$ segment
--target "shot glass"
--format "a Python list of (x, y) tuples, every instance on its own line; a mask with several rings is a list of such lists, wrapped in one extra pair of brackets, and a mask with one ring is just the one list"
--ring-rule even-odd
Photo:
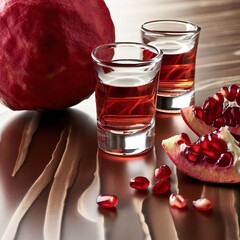
[(94, 64), (97, 84), (95, 93), (96, 99), (97, 121), (97, 136), (99, 148), (108, 153), (116, 155), (134, 155), (139, 154), (151, 149), (154, 145), (155, 133), (155, 119), (157, 91), (162, 56), (163, 52), (155, 47), (140, 43), (128, 42), (119, 42), (110, 44), (102, 45), (94, 49), (92, 53), (92, 57)]
[(159, 84), (157, 102), (157, 110), (161, 112), (174, 113), (179, 112), (181, 108), (189, 106), (194, 103), (194, 91), (195, 71), (196, 59), (199, 36), (201, 28), (195, 24), (188, 22), (176, 20), (153, 20), (155, 21), (144, 22), (140, 27), (142, 43), (153, 45), (163, 51), (163, 56)]

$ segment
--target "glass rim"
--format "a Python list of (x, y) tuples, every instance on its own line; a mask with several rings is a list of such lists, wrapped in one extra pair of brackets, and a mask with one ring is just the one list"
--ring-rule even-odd
[[(165, 33), (181, 34), (194, 33), (199, 33), (201, 29), (201, 27), (196, 24), (192, 22), (180, 20), (168, 19), (159, 20), (161, 19), (157, 20), (155, 20), (147, 21), (141, 24), (140, 27), (141, 31), (145, 32), (146, 33), (156, 34)], [(195, 28), (191, 30), (152, 30), (147, 28), (146, 26), (151, 24), (155, 24), (156, 23), (174, 23), (186, 25), (190, 25), (191, 26)]]
[[(108, 43), (100, 45), (93, 49), (91, 53), (91, 56), (94, 62), (95, 62), (102, 65), (114, 67), (123, 67), (130, 66), (128, 67), (147, 66), (157, 62), (161, 60), (163, 56), (163, 51), (154, 46), (148, 44), (137, 42), (114, 42), (112, 43)], [(97, 52), (103, 49), (109, 49), (117, 47), (135, 47), (137, 46), (140, 50), (140, 48), (149, 50), (156, 54), (153, 58), (146, 60), (137, 60), (133, 58), (127, 58), (124, 60), (133, 61), (128, 63), (114, 62), (102, 59), (103, 58), (98, 58), (96, 55)]]

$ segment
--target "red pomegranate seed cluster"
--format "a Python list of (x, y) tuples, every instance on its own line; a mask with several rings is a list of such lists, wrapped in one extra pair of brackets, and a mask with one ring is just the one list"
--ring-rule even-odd
[(218, 128), (225, 126), (237, 127), (240, 123), (240, 85), (232, 85), (228, 87), (224, 87), (212, 97), (208, 97), (205, 101), (202, 107), (198, 106), (194, 106), (194, 110), (195, 116), (204, 121), (207, 125), (211, 125)]
[[(221, 167), (227, 167), (232, 165), (234, 160), (232, 153), (228, 151), (228, 148), (226, 142), (218, 137), (218, 130), (201, 137), (195, 142), (189, 145), (188, 142), (189, 141), (185, 142), (187, 145), (183, 152), (187, 159), (192, 162), (196, 162), (205, 161), (208, 163), (212, 164), (216, 164)], [(178, 143), (181, 144), (181, 142)]]

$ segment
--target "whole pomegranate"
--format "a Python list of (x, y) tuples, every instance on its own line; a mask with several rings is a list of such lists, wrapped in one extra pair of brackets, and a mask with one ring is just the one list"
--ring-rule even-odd
[(14, 110), (43, 110), (62, 109), (74, 105), (87, 98), (94, 92), (95, 86), (93, 67), (90, 54), (93, 48), (99, 45), (109, 42), (113, 42), (115, 38), (114, 26), (108, 9), (103, 0), (0, 0), (0, 27), (1, 31), (0, 42), (0, 99), (5, 105)]

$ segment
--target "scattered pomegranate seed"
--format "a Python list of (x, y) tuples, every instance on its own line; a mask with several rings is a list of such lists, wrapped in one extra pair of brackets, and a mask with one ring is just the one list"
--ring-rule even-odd
[(100, 207), (107, 208), (112, 208), (116, 206), (118, 202), (118, 198), (114, 195), (110, 195), (102, 194), (98, 196), (97, 199), (97, 203)]
[(138, 176), (133, 178), (130, 180), (130, 186), (135, 189), (140, 190), (145, 190), (149, 187), (150, 183), (150, 182), (146, 177), (142, 176)]
[(171, 194), (169, 198), (169, 203), (171, 207), (178, 208), (180, 209), (186, 207), (188, 202), (188, 199), (183, 196), (179, 194)]
[(209, 198), (204, 197), (197, 200), (193, 201), (192, 202), (193, 206), (197, 209), (201, 211), (207, 211), (212, 209), (212, 204), (211, 200), (207, 199)]
[(170, 191), (171, 185), (169, 181), (170, 180), (160, 180), (158, 181), (153, 185), (152, 190), (153, 193), (158, 195), (163, 194), (169, 191)]
[(155, 177), (159, 179), (160, 180), (164, 180), (169, 178), (172, 172), (169, 166), (167, 165), (162, 165), (162, 166), (156, 169), (155, 170)]

